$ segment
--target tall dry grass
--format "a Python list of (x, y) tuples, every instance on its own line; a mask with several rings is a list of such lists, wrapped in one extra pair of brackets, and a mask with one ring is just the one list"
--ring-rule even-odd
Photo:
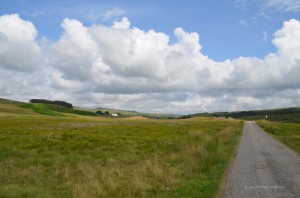
[(214, 197), (218, 190), (218, 186), (233, 150), (239, 139), (241, 133), (242, 125), (239, 121), (203, 119), (197, 118), (182, 120), (154, 120), (150, 119), (144, 120), (99, 118), (75, 116), (65, 117), (57, 117), (41, 115), (26, 112), (15, 116), (4, 116), (11, 114), (3, 111), (3, 116), (0, 115), (0, 197), (76, 197), (80, 198), (91, 197)]

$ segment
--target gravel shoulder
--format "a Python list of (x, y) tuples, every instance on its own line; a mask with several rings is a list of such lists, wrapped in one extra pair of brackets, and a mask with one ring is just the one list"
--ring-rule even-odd
[(284, 197), (289, 198), (300, 197), (300, 156), (267, 134), (258, 126), (253, 122), (246, 122), (243, 131), (243, 133), (236, 157), (233, 162), (229, 170), (224, 195), (225, 198), (252, 197), (264, 197), (280, 198)]

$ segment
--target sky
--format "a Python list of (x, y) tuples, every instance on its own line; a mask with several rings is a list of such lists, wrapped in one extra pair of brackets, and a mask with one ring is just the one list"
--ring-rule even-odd
[(114, 108), (147, 112), (186, 114), (200, 112), (235, 111), (296, 106), (300, 106), (300, 0), (294, 0), (179, 0), (175, 1), (101, 0), (67, 0), (63, 1), (17, 0), (0, 0), (0, 97), (17, 100), (27, 101), (33, 98), (40, 98), (54, 100), (66, 100), (76, 106), (93, 108), (98, 107)]

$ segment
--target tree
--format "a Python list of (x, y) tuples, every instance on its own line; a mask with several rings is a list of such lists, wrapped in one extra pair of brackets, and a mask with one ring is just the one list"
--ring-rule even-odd
[(62, 106), (67, 108), (71, 108), (72, 110), (73, 106), (71, 103), (70, 103), (63, 101), (54, 101), (42, 99), (32, 99), (31, 98), (30, 103), (38, 103), (49, 104), (53, 104)]
[(104, 114), (108, 116), (109, 116), (109, 112), (107, 111), (106, 110)]
[(101, 110), (97, 110), (99, 111), (96, 111), (96, 115), (104, 115), (104, 114)]

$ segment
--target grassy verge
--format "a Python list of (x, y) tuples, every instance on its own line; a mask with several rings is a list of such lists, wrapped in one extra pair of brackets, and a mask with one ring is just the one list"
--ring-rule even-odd
[[(10, 114), (6, 112), (1, 112), (0, 120), (0, 197), (213, 197), (217, 194), (222, 176), (235, 147), (240, 137), (242, 129), (242, 123), (237, 121), (196, 118), (184, 120), (118, 119), (76, 116), (56, 116), (42, 115), (26, 112), (22, 114)], [(14, 107), (14, 111), (18, 113), (18, 109)]]
[(300, 153), (300, 124), (298, 123), (288, 123), (272, 122), (264, 120), (261, 120), (256, 123), (262, 127), (262, 128), (273, 136), (278, 139), (291, 148), (297, 152)]

